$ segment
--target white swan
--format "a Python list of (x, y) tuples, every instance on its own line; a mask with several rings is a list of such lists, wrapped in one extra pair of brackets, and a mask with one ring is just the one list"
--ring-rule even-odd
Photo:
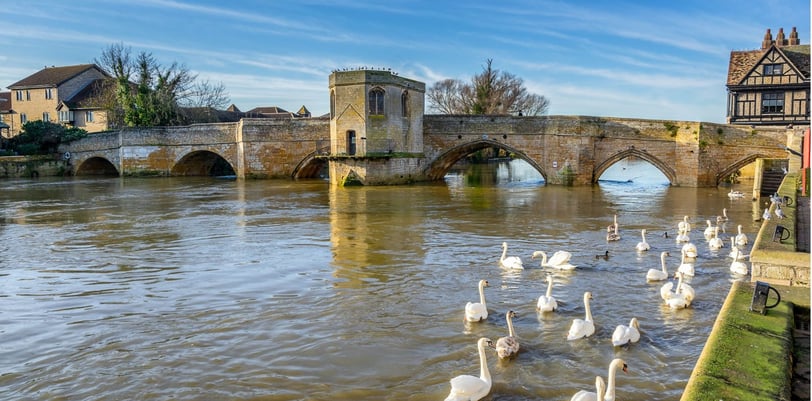
[(727, 215), (726, 208), (723, 208), (721, 216), (717, 216), (717, 221), (727, 222), (729, 219)]
[(714, 227), (714, 232), (712, 238), (710, 238), (708, 244), (710, 249), (713, 250), (718, 250), (722, 248), (724, 248), (724, 241), (718, 237), (718, 235), (719, 227)]
[(465, 320), (469, 322), (478, 322), (487, 319), (488, 315), (487, 305), (485, 301), (484, 288), (489, 286), (488, 280), (480, 280), (478, 284), (480, 303), (467, 302), (465, 309)]
[(689, 217), (688, 215), (684, 216), (683, 220), (678, 223), (678, 230), (680, 231), (684, 231), (687, 233), (686, 234), (691, 231), (691, 225), (688, 221)]
[(698, 254), (698, 250), (695, 244), (689, 242), (684, 244), (682, 248), (682, 252), (684, 253), (686, 258), (696, 258)]
[(615, 401), (615, 377), (617, 369), (621, 368), (623, 372), (627, 372), (627, 365), (624, 360), (619, 358), (615, 358), (610, 364), (608, 374), (608, 383), (605, 394), (603, 400), (606, 401)]
[(510, 358), (518, 354), (520, 346), (515, 334), (512, 320), (516, 315), (514, 311), (510, 310), (506, 315), (506, 320), (509, 332), (509, 336), (499, 338), (496, 343), (496, 351), (499, 358), (505, 359)]
[(708, 239), (712, 238), (714, 230), (714, 228), (710, 220), (706, 220), (707, 227), (705, 229), (703, 233), (704, 237)]
[(617, 326), (612, 336), (612, 342), (613, 346), (621, 346), (623, 345), (637, 342), (640, 338), (639, 325), (638, 319), (633, 316), (628, 326), (622, 325)]
[(661, 252), (661, 270), (655, 269), (649, 269), (646, 276), (647, 281), (660, 281), (668, 279), (668, 273), (666, 267), (665, 258), (670, 255), (668, 251), (663, 251), (665, 252)]
[(690, 305), (690, 301), (682, 291), (683, 278), (684, 274), (677, 273), (678, 279), (678, 283), (675, 291), (670, 291), (673, 287), (673, 282), (668, 282), (661, 287), (660, 293), (666, 304), (672, 309), (681, 309), (686, 308)]
[(607, 233), (606, 240), (609, 241), (617, 241), (621, 239), (621, 237), (618, 231), (618, 225), (614, 223), (614, 228), (612, 232)]
[(445, 401), (473, 401), (478, 400), (486, 396), (491, 391), (492, 381), (488, 368), (485, 350), (486, 346), (492, 347), (493, 343), (490, 339), (482, 337), (478, 340), (477, 345), (480, 362), (480, 377), (469, 375), (463, 375), (457, 376), (450, 380), (451, 390)]
[(572, 397), (570, 401), (603, 401), (605, 390), (605, 384), (603, 380), (600, 376), (596, 376), (596, 380), (595, 382), (596, 388), (596, 392), (590, 392), (585, 390), (581, 390), (576, 393)]
[(574, 319), (567, 335), (567, 340), (573, 340), (588, 337), (594, 333), (595, 329), (589, 303), (592, 298), (591, 292), (584, 292), (585, 319)]
[(576, 266), (569, 263), (571, 257), (571, 253), (566, 251), (556, 251), (553, 255), (548, 262), (547, 257), (545, 251), (536, 251), (532, 254), (531, 259), (534, 259), (540, 256), (542, 258), (541, 263), (541, 267), (549, 267), (558, 269), (563, 270), (572, 270), (576, 268)]
[(542, 312), (548, 312), (555, 311), (558, 306), (556, 299), (552, 296), (553, 282), (552, 276), (548, 274), (547, 277), (548, 286), (547, 287), (546, 294), (539, 297), (537, 303), (537, 311)]
[(608, 234), (609, 233), (613, 232), (618, 224), (617, 221), (617, 214), (615, 214), (614, 217), (613, 223), (608, 225), (606, 230)]
[(740, 251), (736, 248), (737, 255), (732, 259), (735, 259), (731, 262), (730, 269), (731, 273), (739, 275), (747, 275), (749, 270), (747, 264), (741, 261), (739, 257)]
[(731, 189), (728, 195), (729, 198), (734, 199), (742, 198), (744, 197), (744, 193), (740, 191), (735, 191)]
[(679, 243), (685, 243), (690, 242), (690, 238), (685, 230), (678, 230), (678, 234), (676, 237), (676, 242)]
[(677, 272), (681, 273), (687, 276), (691, 276), (691, 277), (695, 275), (695, 271), (694, 264), (686, 262), (686, 254), (683, 250), (681, 254), (681, 263), (677, 270)]
[(736, 245), (735, 238), (731, 236), (731, 250), (728, 256), (732, 258), (734, 258), (734, 260), (740, 260), (745, 259), (748, 255), (744, 255)]
[(641, 231), (641, 235), (642, 239), (636, 246), (636, 250), (639, 251), (647, 251), (650, 249), (650, 245), (647, 243), (646, 238), (646, 229), (642, 229)]
[(748, 238), (746, 234), (742, 232), (742, 225), (738, 225), (738, 234), (735, 236), (736, 240), (736, 244), (741, 247), (745, 246), (749, 243)]
[(522, 261), (519, 257), (515, 256), (506, 257), (507, 250), (508, 246), (504, 241), (502, 245), (503, 251), (500, 258), (500, 266), (510, 269), (524, 269)]

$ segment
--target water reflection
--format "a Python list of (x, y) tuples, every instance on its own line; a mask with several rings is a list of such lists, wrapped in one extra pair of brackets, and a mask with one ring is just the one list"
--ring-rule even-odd
[[(1, 313), (0, 384), (11, 399), (71, 398), (76, 399), (208, 399), (387, 399), (436, 400), (448, 394), (450, 377), (477, 372), (476, 339), (482, 335), (495, 339), (507, 332), (505, 313), (517, 310), (514, 325), (523, 349), (514, 361), (498, 361), (494, 353), (488, 355), (495, 384), (488, 399), (567, 399), (579, 389), (589, 388), (614, 357), (626, 358), (632, 373), (618, 377), (618, 398), (678, 400), (732, 280), (725, 251), (711, 252), (694, 231), (699, 251), (693, 285), (698, 295), (691, 309), (674, 311), (662, 305), (658, 284), (644, 281), (647, 269), (660, 267), (659, 250), (678, 255), (680, 243), (656, 233), (672, 232), (684, 214), (699, 224), (727, 209), (731, 226), (742, 224), (748, 234), (756, 231), (748, 202), (729, 200), (726, 189), (695, 189), (621, 182), (582, 187), (546, 186), (536, 178), (504, 166), (490, 172), (489, 185), (471, 185), (466, 177), (440, 184), (393, 187), (332, 188), (322, 182), (167, 179), (11, 180), (2, 182), (3, 223), (0, 268)], [(592, 291), (596, 334), (571, 343), (564, 340), (572, 319), (584, 317), (583, 292)], [(491, 316), (486, 322), (467, 324), (463, 320), (464, 303), (478, 299), (476, 284), (482, 278), (492, 283), (485, 293)], [(536, 251), (569, 250), (577, 270), (566, 272), (543, 268), (529, 257)], [(634, 314), (641, 320), (641, 342), (617, 349), (608, 342), (616, 324), (626, 324)], [(535, 311), (536, 299), (547, 291), (546, 275), (552, 274), (559, 311), (540, 314)], [(498, 265), (503, 240), (526, 262), (524, 271), (507, 271)], [(617, 212), (623, 239), (607, 244), (605, 228)], [(641, 228), (649, 229), (651, 251), (639, 255), (634, 249)], [(677, 257), (669, 258), (670, 272), (678, 265)]]

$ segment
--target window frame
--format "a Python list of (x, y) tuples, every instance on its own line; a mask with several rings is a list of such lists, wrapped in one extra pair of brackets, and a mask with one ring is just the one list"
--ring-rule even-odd
[(85, 122), (94, 122), (94, 116), (93, 111), (89, 110), (87, 111), (85, 111)]
[(771, 91), (773, 92), (763, 92), (761, 95), (761, 114), (784, 114), (785, 92)]
[(52, 89), (54, 88), (46, 88), (45, 91), (45, 98), (46, 100), (50, 100), (53, 99), (53, 94)]
[(385, 99), (386, 91), (379, 87), (375, 87), (370, 90), (368, 94), (368, 101), (369, 105), (368, 107), (370, 115), (385, 115)]
[(783, 75), (783, 63), (774, 63), (770, 64), (764, 64), (763, 67), (762, 74), (765, 76), (778, 76)]

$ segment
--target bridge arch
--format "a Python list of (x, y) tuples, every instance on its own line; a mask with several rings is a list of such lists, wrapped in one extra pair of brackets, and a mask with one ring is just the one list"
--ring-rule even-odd
[(430, 164), (426, 170), (426, 177), (430, 180), (440, 180), (444, 177), (454, 164), (468, 155), (482, 149), (489, 148), (498, 148), (503, 149), (515, 155), (529, 164), (542, 175), (545, 181), (548, 181), (547, 174), (543, 169), (536, 161), (521, 150), (497, 141), (488, 139), (483, 139), (461, 144), (451, 148), (441, 154)]
[(323, 177), (321, 176), (327, 173), (328, 168), (328, 161), (324, 158), (319, 158), (316, 156), (324, 155), (325, 153), (329, 154), (329, 147), (325, 150), (321, 150), (310, 153), (298, 164), (296, 166), (291, 174), (291, 178), (296, 179), (305, 178), (326, 178), (326, 175)]
[(769, 158), (769, 156), (761, 154), (752, 154), (732, 164), (728, 167), (726, 169), (722, 170), (716, 175), (715, 180), (717, 186), (727, 179), (732, 174), (736, 172), (745, 166), (754, 162), (760, 158)]
[(185, 155), (172, 166), (170, 175), (175, 176), (234, 176), (236, 173), (233, 167), (227, 160), (217, 153), (207, 150), (197, 150), (189, 153)]
[(79, 176), (120, 176), (120, 173), (113, 163), (103, 157), (97, 156), (93, 156), (82, 161), (75, 169), (74, 175)]
[(632, 147), (614, 154), (596, 166), (593, 171), (592, 184), (597, 183), (600, 177), (609, 167), (622, 160), (629, 157), (637, 157), (650, 163), (663, 173), (672, 185), (676, 180), (676, 173), (672, 167), (655, 156), (645, 151), (639, 150)]

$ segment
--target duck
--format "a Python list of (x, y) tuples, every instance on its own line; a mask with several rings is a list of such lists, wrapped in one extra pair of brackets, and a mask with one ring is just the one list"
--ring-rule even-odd
[(647, 243), (646, 238), (646, 229), (642, 229), (641, 231), (641, 235), (642, 239), (636, 246), (636, 250), (640, 252), (647, 251), (650, 249), (650, 245)]
[(719, 226), (716, 227), (714, 227), (714, 231), (713, 235), (709, 240), (708, 244), (710, 249), (713, 250), (720, 250), (718, 249), (724, 248), (724, 241), (718, 237)]
[(489, 286), (489, 282), (483, 279), (479, 281), (478, 285), (480, 300), (478, 303), (467, 302), (465, 309), (465, 320), (469, 322), (479, 322), (487, 319), (488, 315), (487, 305), (485, 301), (484, 288)]
[(619, 367), (624, 373), (627, 372), (628, 367), (624, 360), (619, 358), (614, 358), (609, 366), (608, 375), (608, 382), (603, 401), (615, 401), (615, 394), (616, 372)]
[(493, 341), (485, 337), (481, 337), (477, 342), (477, 346), (480, 363), (480, 376), (478, 377), (471, 375), (460, 375), (455, 377), (450, 380), (451, 388), (449, 395), (445, 398), (445, 401), (474, 401), (482, 399), (489, 394), (492, 386), (492, 379), (488, 367), (485, 349), (487, 347), (493, 347)]
[(684, 253), (686, 258), (696, 258), (698, 254), (698, 251), (696, 245), (690, 242), (684, 244), (682, 248), (682, 252)]
[(679, 231), (684, 231), (687, 233), (686, 234), (691, 231), (691, 225), (688, 221), (689, 217), (688, 215), (684, 216), (683, 220), (679, 222), (677, 227)]
[(573, 395), (570, 401), (603, 401), (605, 390), (605, 385), (604, 381), (601, 376), (596, 376), (595, 382), (596, 388), (596, 392), (591, 392), (584, 390), (579, 391)]
[(589, 302), (592, 298), (592, 292), (585, 292), (583, 297), (585, 309), (585, 319), (574, 319), (572, 323), (566, 339), (570, 341), (591, 336), (595, 331), (593, 319), (590, 308)]
[(519, 351), (520, 345), (515, 335), (512, 319), (517, 315), (514, 311), (510, 310), (506, 315), (506, 320), (509, 332), (508, 336), (499, 338), (496, 343), (495, 349), (496, 347), (497, 354), (500, 359), (508, 359), (517, 355)]
[(666, 269), (666, 265), (665, 260), (667, 256), (670, 256), (670, 253), (664, 250), (661, 254), (661, 269), (649, 269), (646, 276), (647, 281), (660, 281), (668, 279), (668, 273)]
[(601, 259), (608, 260), (609, 258), (609, 252), (607, 249), (604, 254), (601, 254), (595, 255), (595, 259)]
[(746, 234), (742, 232), (742, 225), (738, 225), (738, 233), (735, 237), (737, 246), (738, 246), (742, 247), (747, 245), (749, 241), (747, 236)]
[(693, 263), (686, 262), (686, 254), (683, 249), (681, 256), (681, 263), (677, 270), (679, 272), (687, 276), (691, 276), (691, 277), (695, 275), (695, 269)]
[(739, 260), (743, 259), (747, 257), (747, 255), (744, 255), (741, 251), (736, 245), (735, 238), (731, 237), (731, 250), (728, 256), (732, 258), (734, 258), (734, 260)]
[(547, 274), (547, 279), (548, 284), (546, 294), (539, 296), (536, 309), (540, 312), (550, 312), (555, 311), (558, 307), (557, 301), (552, 295), (553, 284), (553, 280), (552, 275)]
[(535, 259), (538, 257), (542, 258), (540, 266), (545, 267), (550, 267), (562, 270), (572, 270), (576, 268), (576, 266), (569, 263), (571, 257), (571, 253), (567, 251), (558, 251), (554, 253), (548, 262), (546, 253), (543, 251), (536, 251), (532, 254), (531, 259)]
[(614, 226), (614, 230), (611, 232), (607, 233), (606, 238), (607, 241), (618, 241), (622, 238), (621, 237), (618, 231), (618, 226), (616, 223)]
[(640, 340), (639, 323), (637, 318), (633, 316), (628, 326), (622, 325), (617, 326), (613, 334), (611, 339), (613, 346), (620, 346), (636, 342)]
[(508, 257), (506, 256), (507, 252), (508, 245), (505, 241), (502, 244), (503, 251), (500, 258), (500, 266), (504, 268), (511, 269), (524, 269), (522, 261), (520, 257), (516, 256), (512, 256)]
[(739, 257), (740, 251), (736, 248), (737, 255), (733, 259), (731, 263), (730, 268), (731, 273), (738, 275), (747, 275), (749, 271), (748, 267), (745, 263), (741, 261)]

